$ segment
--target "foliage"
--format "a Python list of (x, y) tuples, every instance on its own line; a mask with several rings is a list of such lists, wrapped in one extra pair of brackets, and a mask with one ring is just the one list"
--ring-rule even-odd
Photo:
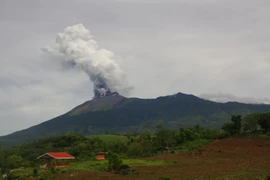
[(262, 113), (259, 115), (258, 122), (258, 123), (263, 130), (268, 131), (270, 130), (270, 113)]
[(122, 165), (116, 173), (118, 173), (122, 175), (132, 175), (137, 174), (137, 172), (129, 166), (127, 165)]
[(167, 147), (173, 146), (175, 144), (175, 140), (174, 135), (175, 137), (175, 132), (169, 129), (165, 129), (163, 126), (159, 125), (158, 127), (157, 125), (157, 130), (155, 134), (155, 139), (157, 146), (161, 147), (165, 149)]
[(36, 168), (34, 168), (33, 171), (33, 175), (36, 177), (38, 173), (38, 169)]
[[(0, 148), (0, 166), (2, 173), (6, 173), (10, 170), (22, 167), (33, 167), (34, 169), (28, 175), (35, 177), (49, 177), (58, 173), (56, 169), (49, 171), (41, 171), (36, 168), (39, 163), (36, 158), (42, 154), (53, 151), (64, 151), (74, 155), (76, 159), (71, 169), (67, 170), (88, 170), (103, 171), (107, 170), (116, 171), (122, 174), (130, 174), (135, 173), (131, 168), (127, 168), (128, 166), (145, 165), (155, 165), (169, 163), (164, 161), (154, 161), (138, 159), (128, 159), (131, 158), (138, 158), (154, 156), (165, 151), (169, 153), (176, 153), (179, 151), (187, 151), (197, 149), (214, 140), (236, 135), (246, 135), (255, 133), (261, 136), (267, 136), (270, 132), (269, 126), (270, 118), (270, 113), (255, 113), (243, 117), (239, 115), (235, 115), (231, 117), (231, 122), (224, 124), (222, 130), (206, 129), (198, 125), (193, 127), (181, 128), (174, 130), (166, 128), (161, 125), (158, 125), (155, 132), (146, 132), (122, 135), (99, 135), (87, 137), (77, 133), (71, 133), (58, 136), (52, 136), (37, 140), (33, 142), (10, 148)], [(110, 152), (106, 156), (107, 161), (95, 161), (94, 158), (96, 152)]]
[(157, 179), (159, 180), (171, 180), (171, 178), (167, 176), (162, 176)]
[(177, 147), (177, 150), (180, 151), (189, 151), (191, 150), (198, 149), (211, 142), (211, 140), (203, 139), (199, 139), (192, 141), (188, 141)]
[(20, 156), (13, 154), (15, 155), (10, 155), (6, 160), (6, 162), (7, 166), (11, 169), (18, 168), (22, 166), (24, 162), (24, 159)]
[(123, 164), (123, 162), (119, 155), (116, 153), (110, 152), (107, 157), (108, 161), (108, 170), (111, 171), (113, 170), (114, 171), (120, 170), (120, 168)]
[(223, 130), (227, 132), (231, 135), (239, 135), (241, 133), (242, 127), (242, 116), (240, 115), (233, 115), (231, 118), (231, 123), (225, 123), (222, 128)]
[(114, 144), (118, 142), (121, 143), (127, 143), (128, 141), (128, 137), (123, 135), (109, 134), (102, 134), (100, 135), (94, 135), (88, 136), (86, 137), (90, 139), (93, 138), (97, 138), (101, 140), (105, 143), (109, 145), (110, 145)]
[[(85, 135), (97, 134), (101, 134), (105, 132), (116, 133), (122, 132), (122, 133), (148, 130), (152, 132), (154, 131), (157, 124), (162, 123), (165, 128), (177, 130), (180, 127), (191, 127), (198, 124), (208, 128), (218, 128), (222, 126), (225, 121), (226, 123), (232, 114), (239, 114), (244, 115), (255, 112), (265, 112), (269, 111), (269, 105), (252, 105), (237, 103), (219, 103), (207, 101), (194, 96), (179, 93), (172, 96), (161, 97), (154, 99), (148, 99), (126, 98), (119, 96), (104, 97), (99, 100), (94, 99), (79, 106), (67, 113), (23, 131), (19, 131), (6, 136), (0, 137), (0, 144), (3, 146), (8, 146), (17, 145), (24, 142), (29, 142), (38, 138), (64, 134), (64, 133), (75, 132)], [(63, 140), (65, 141), (59, 141), (59, 145), (63, 146), (72, 145), (72, 141)], [(101, 104), (108, 108), (100, 108)]]
[[(69, 153), (76, 157), (76, 161), (94, 160), (95, 153), (100, 152), (111, 152), (116, 153), (123, 158), (136, 158), (152, 156), (164, 151), (169, 151), (174, 152), (174, 149), (180, 145), (187, 146), (187, 149), (191, 149), (191, 145), (185, 143), (201, 139), (214, 140), (222, 133), (216, 130), (211, 130), (205, 129), (199, 126), (196, 126), (192, 128), (180, 128), (180, 131), (167, 129), (161, 126), (157, 126), (157, 130), (156, 133), (144, 132), (143, 133), (129, 134), (125, 136), (121, 135), (102, 135), (103, 140), (99, 138), (100, 136), (85, 137), (76, 133), (71, 133), (58, 136), (52, 136), (34, 141), (34, 142), (11, 148), (5, 149), (0, 149), (0, 167), (2, 170), (15, 168), (23, 166), (26, 167), (35, 167), (40, 163), (35, 159), (39, 156), (47, 152), (58, 151), (64, 151)], [(121, 137), (122, 140), (118, 140), (114, 137)], [(200, 147), (196, 145), (192, 145), (192, 148)], [(99, 165), (95, 168), (104, 168), (103, 167), (99, 167)], [(108, 140), (104, 140), (107, 136)]]
[(261, 131), (266, 132), (266, 133), (270, 131), (270, 113), (256, 113), (248, 115), (244, 118), (243, 128), (243, 131), (246, 133), (256, 133)]
[(222, 130), (223, 130), (231, 135), (233, 135), (234, 131), (234, 124), (232, 123), (226, 123), (222, 126)]
[(258, 122), (258, 118), (257, 118), (259, 114), (257, 113), (253, 113), (255, 114), (246, 115), (248, 116), (244, 117), (243, 122), (243, 132), (248, 133), (253, 133), (257, 132), (260, 128)]

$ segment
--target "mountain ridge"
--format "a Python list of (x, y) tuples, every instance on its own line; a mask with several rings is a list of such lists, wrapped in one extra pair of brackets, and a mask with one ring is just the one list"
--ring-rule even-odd
[(161, 124), (166, 127), (174, 129), (182, 127), (193, 126), (197, 124), (207, 128), (220, 128), (224, 123), (229, 121), (231, 115), (236, 114), (247, 115), (245, 114), (256, 112), (266, 112), (270, 111), (270, 105), (260, 104), (247, 104), (235, 102), (221, 103), (206, 100), (190, 94), (177, 93), (173, 95), (158, 97), (154, 99), (127, 98), (117, 94), (100, 98), (95, 98), (89, 101), (82, 103), (66, 113), (49, 120), (23, 130), (19, 131), (0, 137), (0, 145), (4, 146), (11, 145), (15, 145), (33, 140), (38, 138), (72, 132), (77, 132), (85, 135), (100, 134), (107, 132), (112, 133), (130, 133), (144, 131), (153, 131), (157, 125)]

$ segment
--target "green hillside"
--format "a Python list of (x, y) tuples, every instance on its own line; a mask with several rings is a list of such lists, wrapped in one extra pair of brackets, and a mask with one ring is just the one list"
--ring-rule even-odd
[(27, 142), (38, 138), (72, 132), (77, 132), (86, 135), (113, 133), (126, 133), (147, 131), (151, 131), (155, 129), (157, 125), (161, 124), (165, 127), (173, 129), (177, 129), (180, 127), (185, 127), (197, 125), (207, 128), (219, 128), (226, 122), (230, 121), (231, 115), (236, 114), (244, 115), (255, 112), (270, 112), (270, 105), (256, 105), (233, 102), (225, 103), (218, 103), (198, 98), (196, 96), (179, 93), (174, 95), (155, 98), (157, 99), (148, 99), (128, 98), (118, 95), (95, 99), (82, 104), (67, 113), (27, 129), (13, 133), (9, 135), (0, 137), (0, 145), (4, 146), (11, 145), (15, 145), (23, 142)]
[(86, 137), (90, 139), (99, 138), (101, 140), (105, 143), (111, 145), (109, 144), (122, 143), (127, 143), (128, 141), (128, 140), (127, 136), (120, 135), (106, 134), (103, 134), (99, 135), (91, 135)]

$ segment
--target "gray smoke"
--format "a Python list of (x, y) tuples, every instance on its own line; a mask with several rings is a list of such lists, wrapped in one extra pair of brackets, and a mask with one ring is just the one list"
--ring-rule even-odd
[(105, 49), (100, 49), (88, 30), (81, 24), (70, 26), (65, 28), (63, 33), (59, 33), (56, 38), (55, 44), (46, 47), (42, 49), (45, 52), (56, 57), (62, 60), (67, 64), (81, 69), (87, 74), (94, 85), (94, 89), (95, 97), (102, 97), (110, 95), (119, 92), (120, 94), (127, 95), (132, 88), (132, 87), (128, 85), (125, 74), (121, 69), (117, 63), (116, 64), (114, 53)]

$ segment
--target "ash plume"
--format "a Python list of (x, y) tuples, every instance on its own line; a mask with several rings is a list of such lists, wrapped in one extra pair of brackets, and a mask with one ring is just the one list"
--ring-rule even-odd
[(111, 95), (119, 92), (120, 94), (127, 95), (132, 88), (132, 87), (128, 85), (125, 74), (121, 69), (115, 60), (114, 53), (105, 49), (98, 48), (97, 42), (93, 38), (88, 29), (87, 29), (81, 24), (76, 24), (78, 25), (69, 26), (64, 29), (64, 32), (57, 35), (55, 43), (42, 49), (45, 52), (61, 60), (68, 65), (78, 68), (82, 70), (87, 74), (94, 85), (94, 91), (95, 97), (102, 97)]

